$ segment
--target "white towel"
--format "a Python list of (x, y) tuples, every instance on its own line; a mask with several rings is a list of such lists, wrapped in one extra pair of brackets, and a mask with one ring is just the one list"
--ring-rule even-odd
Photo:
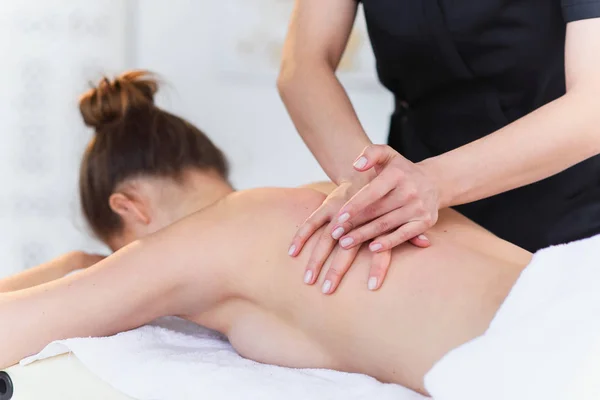
[(600, 235), (586, 240), (549, 248), (536, 253), (531, 263), (524, 271), (484, 335), (450, 352), (427, 374), (425, 381), (426, 387), (436, 400), (497, 400), (503, 399), (577, 400), (600, 399)]
[(177, 318), (163, 318), (150, 325), (110, 337), (73, 339), (55, 342), (46, 347), (41, 353), (21, 361), (22, 365), (71, 351), (92, 373), (121, 392), (135, 399), (146, 400), (179, 400), (194, 399), (227, 400), (236, 399), (253, 400), (284, 399), (288, 400), (369, 399), (421, 400), (426, 398), (398, 385), (383, 384), (370, 377), (327, 370), (306, 370), (284, 368), (257, 363), (240, 357), (222, 336), (191, 323)]

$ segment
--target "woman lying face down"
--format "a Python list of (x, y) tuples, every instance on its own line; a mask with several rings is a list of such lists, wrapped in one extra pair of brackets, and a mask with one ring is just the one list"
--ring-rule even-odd
[[(81, 107), (85, 122), (97, 131), (83, 158), (80, 183), (83, 211), (95, 233), (117, 252), (80, 273), (36, 286), (0, 295), (0, 367), (8, 366), (37, 351), (53, 340), (72, 337), (109, 335), (137, 327), (165, 315), (179, 316), (224, 333), (242, 356), (261, 362), (291, 367), (326, 368), (370, 375), (384, 382), (394, 382), (424, 393), (423, 377), (434, 364), (451, 349), (483, 333), (531, 256), (528, 252), (500, 239), (453, 211), (442, 211), (438, 224), (427, 233), (433, 245), (425, 250), (404, 244), (391, 252), (391, 267), (384, 285), (376, 292), (367, 291), (367, 280), (372, 258), (370, 251), (361, 249), (335, 295), (322, 296), (320, 286), (307, 286), (299, 282), (317, 239), (311, 239), (299, 257), (291, 258), (283, 250), (299, 225), (322, 203), (325, 194), (310, 188), (266, 188), (235, 192), (227, 181), (227, 164), (221, 152), (196, 127), (156, 107), (152, 101), (157, 85), (147, 74), (132, 71), (111, 82), (105, 80), (82, 98)], [(327, 262), (322, 275), (314, 278), (321, 284), (353, 255), (338, 247)]]

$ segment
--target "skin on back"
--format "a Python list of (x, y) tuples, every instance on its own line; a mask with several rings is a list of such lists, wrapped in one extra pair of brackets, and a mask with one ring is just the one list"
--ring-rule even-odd
[(390, 271), (383, 287), (377, 293), (366, 290), (370, 255), (362, 251), (336, 293), (330, 296), (321, 295), (319, 287), (302, 285), (302, 274), (314, 241), (309, 242), (301, 257), (291, 258), (286, 253), (287, 242), (302, 221), (321, 204), (324, 195), (312, 189), (257, 189), (229, 195), (217, 203), (128, 246), (83, 272), (29, 289), (0, 295), (0, 367), (6, 367), (39, 350), (51, 341), (65, 338), (108, 335), (139, 326), (163, 315), (178, 315), (227, 334), (239, 354), (258, 361), (292, 367), (332, 368), (343, 371), (364, 373), (386, 382), (393, 382), (422, 391), (423, 376), (435, 362), (451, 349), (483, 333), (520, 272), (529, 261), (530, 254), (497, 238), (453, 212), (443, 213), (438, 224), (428, 234), (434, 244), (426, 250), (406, 245), (395, 250)]
[[(327, 368), (367, 374), (385, 382), (394, 382), (424, 393), (423, 377), (436, 361), (452, 349), (484, 333), (492, 319), (522, 270), (530, 262), (531, 254), (500, 239), (452, 210), (443, 210), (438, 224), (427, 233), (434, 245), (424, 250), (406, 243), (394, 250), (390, 271), (383, 287), (377, 292), (367, 291), (370, 252), (366, 248), (362, 250), (336, 293), (327, 297), (320, 293), (320, 285), (308, 286), (301, 283), (305, 265), (318, 236), (314, 236), (299, 258), (290, 258), (286, 252), (286, 244), (304, 219), (321, 204), (324, 194), (308, 189), (263, 189), (239, 194), (229, 206), (232, 210), (241, 207), (234, 202), (255, 203), (253, 221), (236, 232), (236, 261), (227, 263), (233, 268), (227, 272), (232, 296), (207, 313), (193, 317), (197, 322), (224, 332), (241, 355), (261, 362), (293, 367)], [(332, 263), (329, 259), (319, 279), (321, 284), (328, 266)]]

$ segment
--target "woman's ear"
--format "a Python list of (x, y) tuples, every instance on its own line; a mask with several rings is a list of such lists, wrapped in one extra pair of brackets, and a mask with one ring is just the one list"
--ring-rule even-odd
[(141, 224), (147, 225), (152, 221), (147, 208), (144, 204), (121, 192), (117, 192), (112, 194), (109, 199), (109, 205), (112, 210), (122, 218), (125, 222)]

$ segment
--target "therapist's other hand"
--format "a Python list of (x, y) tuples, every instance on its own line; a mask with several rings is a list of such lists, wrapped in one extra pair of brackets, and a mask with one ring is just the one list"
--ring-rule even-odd
[[(440, 203), (439, 198), (439, 189), (434, 181), (420, 166), (409, 161), (389, 146), (379, 145), (371, 145), (365, 149), (353, 165), (357, 171), (368, 171), (373, 167), (378, 175), (359, 191), (341, 208), (332, 225), (330, 233), (333, 238), (339, 238), (340, 246), (347, 250), (373, 239), (368, 248), (373, 252), (385, 252), (407, 241), (411, 241), (421, 247), (428, 247), (429, 241), (423, 233), (437, 222)], [(365, 213), (371, 217), (369, 222), (364, 223)]]
[[(307, 284), (313, 284), (317, 281), (323, 265), (332, 252), (337, 241), (331, 235), (331, 228), (335, 222), (334, 219), (343, 205), (364, 186), (364, 183), (346, 181), (342, 183), (328, 195), (320, 207), (312, 213), (309, 217), (298, 229), (289, 249), (289, 255), (294, 257), (298, 255), (308, 240), (322, 227), (328, 224), (330, 225), (322, 231), (309, 259), (304, 276), (304, 282)], [(356, 254), (355, 252), (350, 264)]]

